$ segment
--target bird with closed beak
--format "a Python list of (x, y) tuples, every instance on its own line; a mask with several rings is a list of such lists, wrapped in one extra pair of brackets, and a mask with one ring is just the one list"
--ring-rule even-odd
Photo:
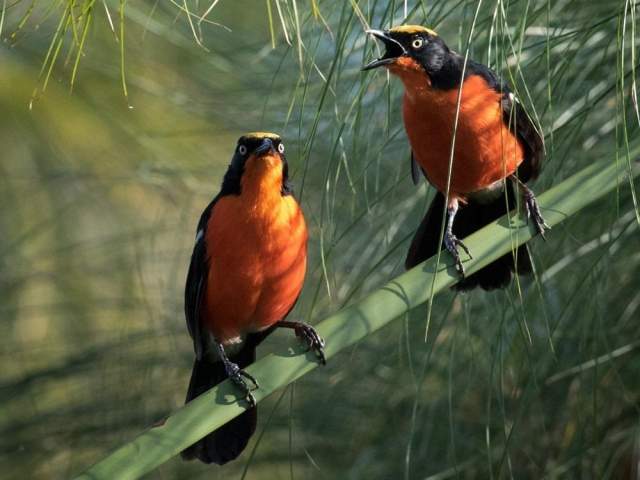
[(289, 180), (284, 145), (280, 137), (274, 133), (256, 132), (240, 136), (220, 191), (203, 212), (197, 227), (194, 247), (188, 272), (185, 291), (185, 311), (188, 330), (193, 341), (195, 357), (186, 403), (228, 378), (240, 389), (248, 408), (241, 414), (183, 451), (182, 456), (186, 459), (197, 458), (206, 463), (223, 464), (234, 459), (243, 451), (256, 428), (257, 416), (256, 403), (251, 391), (259, 386), (256, 379), (244, 370), (255, 358), (257, 345), (277, 327), (290, 328), (325, 363), (323, 348), (325, 343), (312, 327), (303, 323), (285, 320), (299, 297), (305, 277), (307, 260), (307, 230), (302, 210), (293, 195)]
[(461, 239), (500, 217), (518, 205), (516, 193), (520, 193), (528, 218), (532, 219), (536, 232), (543, 236), (548, 228), (533, 193), (526, 183), (537, 178), (541, 169), (544, 152), (543, 138), (517, 98), (492, 70), (453, 51), (436, 32), (423, 26), (407, 25), (384, 30), (367, 30), (368, 34), (383, 42), (386, 50), (383, 56), (364, 66), (363, 71), (383, 67), (402, 80), (404, 92), (402, 109), (404, 124), (411, 148), (411, 173), (416, 184), (423, 175), (438, 191), (415, 234), (405, 262), (406, 268), (411, 268), (437, 253), (440, 243), (443, 215), (445, 219), (443, 246), (453, 256), (456, 268), (462, 277), (455, 288), (467, 290), (480, 286), (486, 290), (508, 286), (514, 271), (521, 274), (532, 272), (531, 258), (526, 245), (517, 248), (466, 278), (458, 247), (471, 256)]

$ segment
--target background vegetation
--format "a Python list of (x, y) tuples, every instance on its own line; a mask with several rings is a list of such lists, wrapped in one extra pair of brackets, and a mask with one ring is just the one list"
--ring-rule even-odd
[[(415, 189), (409, 177), (409, 153), (400, 118), (400, 85), (381, 72), (362, 74), (358, 68), (377, 51), (362, 29), (409, 22), (434, 26), (453, 48), (464, 51), (472, 26), (471, 56), (492, 66), (511, 82), (543, 128), (547, 144), (547, 167), (534, 189), (540, 192), (596, 160), (608, 159), (624, 168), (632, 160), (624, 154), (637, 144), (640, 117), (635, 99), (637, 44), (635, 1), (351, 1), (327, 0), (137, 2), (84, 0), (40, 2), (0, 0), (0, 311), (0, 364), (0, 469), (7, 478), (67, 478), (162, 418), (183, 402), (193, 354), (182, 315), (182, 289), (199, 211), (217, 190), (238, 134), (255, 129), (275, 130), (285, 137), (296, 189), (311, 228), (309, 275), (302, 298), (292, 316), (313, 322), (402, 271), (403, 254), (431, 194), (426, 185)], [(173, 459), (153, 474), (153, 478), (470, 478), (619, 478), (638, 458), (640, 395), (640, 333), (640, 258), (637, 210), (627, 181), (620, 190), (551, 231), (547, 242), (533, 241), (538, 277), (501, 292), (439, 295), (435, 300), (431, 329), (425, 342), (426, 308), (420, 308), (261, 405), (261, 431), (241, 460), (219, 469)], [(263, 345), (262, 352), (279, 348), (280, 332)]]

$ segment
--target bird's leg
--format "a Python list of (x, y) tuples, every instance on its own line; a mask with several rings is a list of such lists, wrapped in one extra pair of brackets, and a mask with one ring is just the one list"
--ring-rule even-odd
[(453, 224), (458, 208), (458, 199), (451, 199), (447, 209), (447, 220), (443, 242), (446, 249), (454, 258), (456, 269), (463, 278), (465, 274), (464, 269), (457, 247), (462, 248), (469, 257), (472, 258), (469, 250), (464, 243), (453, 234)]
[[(255, 407), (256, 403), (255, 399), (250, 391), (260, 388), (255, 378), (243, 370), (235, 363), (230, 360), (227, 355), (222, 344), (218, 342), (215, 342), (221, 362), (223, 362), (225, 370), (229, 378), (245, 395), (245, 399), (251, 407)], [(247, 382), (247, 380), (254, 384), (252, 389)]]
[(276, 324), (277, 327), (290, 328), (294, 329), (296, 336), (308, 346), (307, 351), (313, 350), (320, 362), (324, 365), (326, 364), (326, 359), (324, 353), (324, 347), (325, 343), (313, 327), (307, 324), (301, 322), (281, 321)]
[(536, 198), (532, 190), (526, 186), (523, 182), (516, 177), (512, 176), (513, 181), (515, 182), (522, 191), (522, 196), (525, 206), (527, 221), (532, 218), (535, 224), (536, 231), (540, 234), (543, 239), (545, 239), (544, 232), (550, 229), (550, 226), (545, 221), (542, 215)]

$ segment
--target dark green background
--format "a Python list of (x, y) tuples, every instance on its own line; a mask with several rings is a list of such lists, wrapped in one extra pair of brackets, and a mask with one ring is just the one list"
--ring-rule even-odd
[[(287, 45), (272, 1), (276, 49), (272, 49), (266, 2), (222, 0), (208, 18), (232, 30), (202, 23), (204, 49), (197, 45), (179, 2), (129, 1), (126, 5), (124, 59), (129, 98), (121, 87), (118, 2), (106, 2), (117, 32), (111, 32), (103, 3), (97, 0), (73, 94), (68, 89), (75, 58), (69, 29), (44, 93), (32, 94), (43, 86), (42, 64), (67, 2), (38, 2), (20, 27), (31, 1), (9, 2), (4, 21), (0, 56), (0, 470), (2, 478), (69, 478), (182, 405), (193, 356), (182, 313), (182, 291), (197, 218), (218, 187), (239, 135), (254, 129), (274, 130), (284, 135), (294, 182), (310, 227), (310, 266), (303, 296), (291, 317), (314, 322), (402, 271), (403, 254), (431, 193), (425, 185), (415, 189), (409, 177), (409, 152), (400, 117), (400, 83), (381, 72), (362, 74), (358, 67), (376, 54), (353, 5), (373, 28), (402, 22), (404, 2), (296, 0), (300, 45), (292, 0), (280, 2), (293, 46)], [(640, 274), (639, 236), (628, 181), (618, 191), (549, 232), (547, 243), (533, 241), (538, 281), (527, 279), (505, 291), (437, 296), (429, 339), (424, 341), (426, 310), (421, 307), (261, 405), (260, 430), (266, 429), (249, 464), (253, 444), (239, 460), (220, 469), (172, 459), (149, 478), (239, 478), (248, 465), (247, 478), (598, 478), (617, 478), (638, 451)], [(546, 135), (547, 167), (534, 188), (539, 193), (597, 159), (625, 164), (625, 132), (633, 147), (639, 130), (632, 99), (634, 20), (622, 1), (519, 1), (481, 4), (471, 48), (471, 57), (495, 67), (514, 86), (530, 111), (534, 109)], [(464, 51), (477, 1), (408, 1), (411, 21), (437, 28), (453, 48)], [(267, 341), (260, 352), (281, 348), (284, 332)], [(210, 4), (190, 1), (188, 7), (201, 14)], [(89, 2), (78, 1), (75, 16)]]

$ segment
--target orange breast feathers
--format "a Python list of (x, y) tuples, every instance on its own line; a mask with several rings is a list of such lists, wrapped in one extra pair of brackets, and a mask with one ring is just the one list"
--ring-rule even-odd
[(204, 309), (205, 324), (219, 342), (228, 343), (248, 333), (262, 330), (283, 319), (293, 306), (302, 288), (306, 270), (307, 246), (307, 229), (301, 209), (292, 195), (281, 196), (282, 164), (277, 154), (262, 159), (248, 160), (241, 180), (242, 190), (241, 195), (231, 195), (220, 198), (214, 207), (206, 231), (206, 240), (209, 269)]
[[(518, 139), (513, 135), (504, 121), (500, 93), (492, 89), (482, 77), (474, 75), (467, 78), (463, 86), (450, 185), (450, 197), (464, 201), (466, 194), (480, 190), (512, 174), (523, 161), (524, 151)], [(405, 126), (416, 161), (421, 165), (431, 183), (441, 192), (445, 192), (447, 187), (448, 170), (457, 106), (458, 89), (445, 91), (431, 88), (422, 71), (419, 75), (405, 69), (400, 75), (405, 85), (403, 112)]]

